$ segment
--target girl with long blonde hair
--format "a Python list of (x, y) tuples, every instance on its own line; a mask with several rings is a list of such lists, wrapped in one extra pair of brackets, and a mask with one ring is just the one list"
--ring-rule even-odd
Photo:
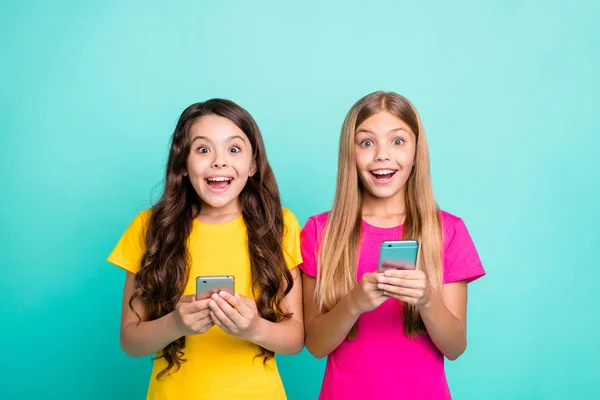
[[(418, 112), (406, 98), (392, 92), (375, 92), (360, 99), (348, 112), (341, 131), (336, 193), (331, 211), (310, 217), (301, 234), (306, 347), (317, 358), (328, 357), (320, 398), (328, 400), (361, 398), (386, 399), (450, 399), (450, 394), (444, 373), (444, 357), (454, 361), (466, 349), (466, 323), (467, 283), (486, 274), (465, 224), (461, 219), (438, 208), (433, 195), (427, 139)], [(384, 273), (378, 272), (379, 248), (383, 240), (415, 239), (420, 243), (418, 259), (415, 270), (387, 269)]]

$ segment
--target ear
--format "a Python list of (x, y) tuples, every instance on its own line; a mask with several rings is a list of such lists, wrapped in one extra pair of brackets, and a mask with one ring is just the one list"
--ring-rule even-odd
[(249, 173), (249, 177), (253, 177), (257, 170), (256, 165), (256, 163), (254, 159), (253, 158), (251, 165)]
[(189, 176), (188, 175), (188, 174), (187, 170), (184, 170), (183, 175), (185, 177)]

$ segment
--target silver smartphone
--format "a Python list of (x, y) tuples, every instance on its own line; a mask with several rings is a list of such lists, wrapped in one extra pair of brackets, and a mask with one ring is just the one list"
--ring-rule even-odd
[(210, 297), (214, 293), (216, 293), (222, 290), (226, 291), (232, 294), (235, 294), (235, 280), (234, 276), (198, 276), (196, 279), (196, 300), (204, 299)]
[(384, 241), (381, 243), (378, 267), (378, 271), (382, 272), (388, 269), (395, 269), (412, 270), (416, 269), (416, 265), (419, 247), (419, 242), (416, 240), (398, 240), (394, 241)]

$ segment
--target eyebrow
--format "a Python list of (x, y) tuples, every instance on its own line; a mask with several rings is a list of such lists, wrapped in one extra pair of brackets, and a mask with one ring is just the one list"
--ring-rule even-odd
[[(362, 128), (364, 129), (357, 130), (355, 134), (364, 133), (369, 133), (374, 135), (376, 134), (372, 131)], [(389, 131), (388, 133), (392, 133), (400, 131), (408, 132), (407, 130), (401, 127), (397, 128), (395, 128)]]
[[(191, 143), (192, 143), (197, 140), (204, 140), (209, 142), (213, 142), (207, 137), (205, 136), (196, 136), (192, 139)], [(245, 144), (246, 140), (242, 137), (238, 135), (234, 135), (227, 138), (226, 141), (230, 141), (237, 138), (241, 139)]]
[(234, 136), (230, 136), (227, 140), (228, 141), (230, 141), (237, 138), (241, 140), (245, 143), (246, 141), (242, 136), (236, 135), (232, 135)]

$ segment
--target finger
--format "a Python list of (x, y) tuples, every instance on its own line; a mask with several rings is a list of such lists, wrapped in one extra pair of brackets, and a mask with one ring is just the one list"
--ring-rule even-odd
[(388, 297), (394, 298), (405, 303), (413, 305), (417, 305), (417, 301), (415, 298), (397, 295), (396, 295), (392, 293), (386, 292)]
[(382, 276), (378, 278), (378, 283), (383, 283), (388, 284), (393, 286), (409, 288), (420, 289), (424, 289), (426, 283), (421, 280), (412, 280), (403, 278), (399, 278)]
[(239, 309), (238, 306), (239, 308), (241, 302), (238, 297), (236, 294), (236, 296), (232, 295), (228, 292), (224, 291), (219, 291), (218, 296), (224, 300), (233, 308)]
[(206, 308), (202, 310), (191, 314), (194, 320), (197, 322), (201, 321), (209, 317), (210, 308)]
[(383, 297), (388, 297), (383, 290), (378, 289), (375, 293), (375, 295), (374, 299), (379, 299)]
[(406, 270), (388, 269), (382, 274), (386, 277), (392, 277), (406, 279), (414, 280), (415, 279), (420, 279), (424, 276), (423, 275), (422, 271), (414, 270)]
[(194, 331), (198, 332), (199, 333), (203, 333), (207, 331), (213, 326), (215, 325), (213, 320), (211, 319), (210, 315), (210, 311), (206, 311), (206, 317), (203, 318), (199, 320), (195, 323), (193, 327)]
[(198, 305), (201, 309), (207, 309), (209, 308), (208, 304), (210, 300), (210, 298), (206, 298), (206, 299), (199, 300), (197, 301)]
[(191, 314), (204, 310), (208, 308), (208, 303), (209, 299), (206, 300), (194, 301), (186, 303), (181, 304), (181, 308), (184, 314)]
[(254, 300), (240, 294), (236, 294), (235, 297), (238, 303), (237, 310), (241, 315), (245, 318), (251, 317), (256, 311), (256, 304)]
[(209, 315), (213, 323), (227, 333), (231, 333), (231, 332), (219, 319), (213, 311), (210, 311)]
[[(220, 305), (214, 299), (210, 299), (209, 306), (212, 312), (220, 323), (227, 327), (229, 331), (235, 330), (236, 325), (220, 307)], [(221, 299), (221, 301), (231, 308), (225, 301)]]
[(182, 303), (188, 303), (194, 301), (195, 301), (195, 294), (191, 294), (183, 296), (182, 296), (179, 302)]
[(383, 274), (376, 272), (372, 272), (374, 273), (367, 273), (363, 275), (363, 278), (366, 282), (371, 283), (377, 283), (377, 280), (380, 275), (382, 275)]
[[(240, 313), (235, 307), (240, 305), (239, 300), (233, 296), (229, 295), (229, 300), (235, 304), (233, 305), (223, 298), (221, 294), (216, 294), (211, 297), (217, 304), (221, 310), (228, 316), (230, 320), (238, 326), (243, 322), (243, 317)], [(229, 294), (226, 292), (221, 292), (225, 295)]]
[(399, 287), (391, 285), (385, 284), (378, 284), (378, 288), (384, 292), (391, 293), (397, 295), (418, 299), (418, 298), (422, 297), (422, 290), (407, 288)]

